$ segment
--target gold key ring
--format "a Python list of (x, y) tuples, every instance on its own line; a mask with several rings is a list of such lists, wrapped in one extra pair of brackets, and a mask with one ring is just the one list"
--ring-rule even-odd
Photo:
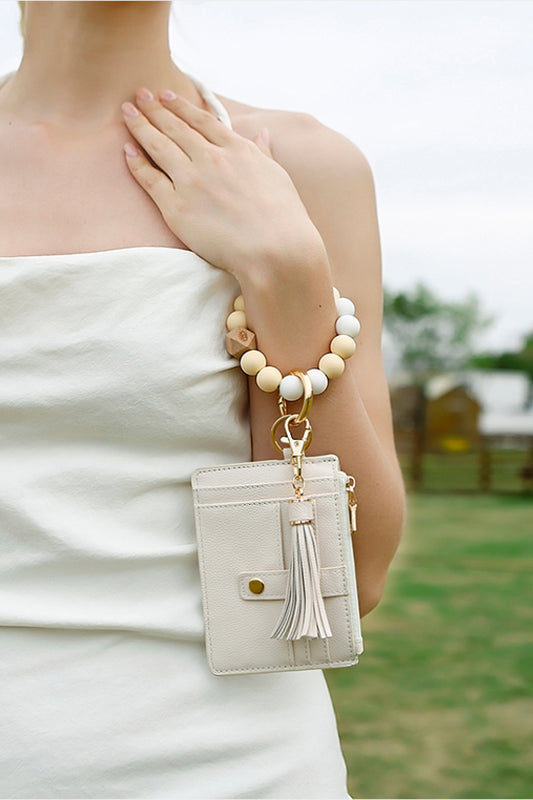
[[(296, 369), (290, 372), (290, 374), (296, 375), (302, 382), (304, 389), (304, 399), (299, 414), (289, 416), (296, 416), (297, 418), (296, 422), (288, 423), (295, 425), (304, 422), (307, 418), (311, 408), (313, 399), (311, 380), (307, 374), (300, 370)], [(285, 398), (279, 395), (278, 404), (282, 416), (287, 416), (287, 406)]]

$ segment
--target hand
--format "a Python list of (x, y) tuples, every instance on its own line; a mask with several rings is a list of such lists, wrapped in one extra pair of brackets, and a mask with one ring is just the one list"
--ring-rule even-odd
[(131, 174), (157, 205), (168, 227), (193, 252), (213, 264), (234, 274), (237, 279), (245, 272), (268, 263), (287, 264), (320, 245), (321, 240), (289, 176), (283, 168), (273, 160), (266, 135), (262, 131), (252, 142), (229, 129), (209, 113), (168, 91), (160, 92), (158, 98), (143, 100), (144, 90), (138, 93), (135, 105), (126, 102), (122, 107), (125, 124), (144, 152), (125, 144), (126, 160)]

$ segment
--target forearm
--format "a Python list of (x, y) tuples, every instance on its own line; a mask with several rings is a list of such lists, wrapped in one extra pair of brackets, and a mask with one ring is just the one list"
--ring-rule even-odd
[[(366, 408), (358, 377), (356, 352), (341, 377), (331, 380), (326, 392), (314, 398), (310, 417), (313, 428), (313, 441), (308, 454), (336, 453), (343, 470), (357, 479), (358, 532), (354, 539), (354, 551), (357, 563), (361, 612), (366, 614), (379, 601), (385, 580), (387, 569), (399, 542), (404, 518), (404, 498), (403, 483), (391, 440), (381, 436), (372, 419), (372, 409)], [(284, 375), (296, 367), (305, 370), (317, 366), (320, 356), (329, 351), (329, 344), (334, 334), (334, 323), (337, 315), (331, 289), (332, 279), (327, 257), (317, 249), (316, 255), (289, 265), (270, 263), (268, 268), (256, 267), (241, 278), (249, 327), (257, 333), (259, 347), (266, 355), (268, 364), (276, 365)], [(253, 456), (255, 460), (269, 459), (275, 456), (270, 438), (270, 425), (278, 417), (277, 392), (266, 394), (257, 388), (254, 379), (250, 379), (250, 392)], [(364, 319), (358, 342), (358, 348), (365, 349)]]

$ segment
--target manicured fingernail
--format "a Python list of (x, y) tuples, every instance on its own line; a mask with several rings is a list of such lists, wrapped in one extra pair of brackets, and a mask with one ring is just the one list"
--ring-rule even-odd
[(121, 107), (123, 112), (126, 116), (137, 116), (139, 113), (138, 109), (131, 103), (129, 102), (124, 102)]
[(159, 91), (159, 97), (160, 99), (169, 101), (174, 100), (177, 98), (177, 94), (171, 90), (167, 89), (166, 89)]
[(143, 87), (143, 88), (138, 89), (137, 94), (137, 98), (142, 101), (151, 101), (155, 98), (154, 97), (152, 93), (149, 89)]
[(270, 147), (270, 134), (268, 128), (267, 129), (266, 127), (261, 130), (260, 134), (262, 139), (264, 143), (267, 147)]
[(132, 157), (137, 156), (138, 152), (136, 148), (131, 144), (130, 143), (126, 143), (125, 145), (124, 143), (124, 150), (127, 156)]

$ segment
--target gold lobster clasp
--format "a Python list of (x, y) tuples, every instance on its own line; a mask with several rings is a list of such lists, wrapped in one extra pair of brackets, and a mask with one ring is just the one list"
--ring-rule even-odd
[(305, 427), (301, 438), (295, 438), (292, 434), (289, 426), (302, 424), (298, 422), (298, 414), (285, 415), (277, 419), (271, 430), (271, 438), (274, 445), (279, 451), (283, 453), (284, 449), (278, 442), (276, 438), (277, 427), (283, 422), (285, 430), (286, 436), (282, 437), (281, 442), (289, 446), (291, 453), (291, 462), (293, 469), (293, 483), (295, 490), (298, 495), (303, 493), (304, 482), (302, 474), (302, 465), (305, 452), (311, 443), (312, 437), (312, 428), (309, 420), (305, 419), (303, 423)]
[[(304, 482), (302, 475), (302, 466), (304, 454), (312, 441), (312, 428), (308, 416), (312, 403), (313, 398), (311, 381), (308, 375), (300, 370), (293, 370), (291, 374), (296, 375), (302, 383), (304, 391), (304, 399), (299, 413), (287, 414), (287, 407), (285, 399), (280, 394), (278, 402), (281, 414), (271, 428), (271, 440), (276, 448), (283, 453), (285, 449), (277, 442), (276, 433), (279, 425), (283, 422), (286, 435), (281, 438), (282, 443), (289, 446), (291, 453), (291, 463), (294, 471), (293, 484), (297, 496), (301, 496), (303, 492)], [(306, 425), (300, 439), (293, 436), (290, 428), (301, 424)]]

